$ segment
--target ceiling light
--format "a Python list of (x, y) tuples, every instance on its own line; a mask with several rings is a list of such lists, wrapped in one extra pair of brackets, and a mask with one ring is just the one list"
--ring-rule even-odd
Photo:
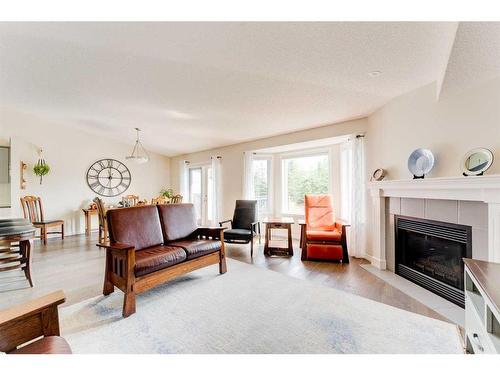
[(139, 132), (142, 131), (138, 128), (134, 128), (137, 132), (137, 136), (136, 140), (135, 145), (132, 152), (129, 156), (125, 156), (127, 160), (132, 160), (139, 164), (145, 163), (149, 160), (149, 156), (147, 152), (142, 144), (139, 139)]
[(381, 71), (372, 71), (368, 73), (369, 76), (373, 78), (376, 77), (378, 77), (381, 73)]

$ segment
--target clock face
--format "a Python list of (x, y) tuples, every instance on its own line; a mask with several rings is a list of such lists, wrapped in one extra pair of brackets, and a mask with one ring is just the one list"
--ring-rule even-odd
[(91, 165), (87, 172), (87, 182), (90, 189), (99, 195), (107, 197), (113, 197), (121, 194), (127, 190), (131, 182), (131, 175), (129, 169), (122, 163), (113, 159), (102, 159)]

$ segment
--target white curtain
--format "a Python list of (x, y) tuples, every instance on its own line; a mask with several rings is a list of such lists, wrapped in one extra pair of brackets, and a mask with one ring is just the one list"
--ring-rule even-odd
[(179, 183), (180, 193), (183, 197), (183, 201), (185, 202), (189, 202), (189, 172), (188, 168), (189, 164), (189, 161), (185, 160), (181, 160), (179, 164)]
[(252, 169), (253, 163), (253, 152), (249, 151), (244, 153), (244, 165), (243, 188), (243, 199), (254, 199), (254, 185)]
[(352, 150), (352, 177), (351, 185), (352, 189), (351, 200), (351, 223), (349, 239), (350, 240), (349, 249), (349, 255), (356, 257), (361, 257), (365, 254), (366, 244), (366, 232), (367, 228), (366, 215), (366, 203), (367, 201), (366, 184), (364, 140), (364, 135), (355, 135), (349, 140)]
[(222, 158), (217, 156), (211, 156), (212, 179), (211, 183), (213, 188), (211, 189), (213, 197), (212, 198), (213, 203), (211, 207), (212, 211), (212, 221), (211, 225), (218, 226), (221, 218), (222, 206), (222, 179), (221, 175), (222, 169)]

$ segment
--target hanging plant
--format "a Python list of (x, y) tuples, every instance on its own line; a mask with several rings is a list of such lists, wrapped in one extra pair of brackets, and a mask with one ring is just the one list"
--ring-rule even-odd
[(42, 182), (43, 176), (47, 175), (50, 171), (50, 167), (49, 166), (45, 161), (45, 160), (42, 155), (42, 150), (40, 150), (40, 158), (37, 163), (34, 167), (33, 170), (35, 174), (35, 175), (40, 177), (40, 184), (42, 184)]

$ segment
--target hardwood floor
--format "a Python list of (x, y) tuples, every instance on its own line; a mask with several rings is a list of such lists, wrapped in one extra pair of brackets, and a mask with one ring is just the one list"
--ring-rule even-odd
[[(89, 238), (84, 235), (70, 236), (62, 240), (58, 238), (50, 238), (45, 246), (38, 241), (34, 244), (32, 272), (35, 286), (30, 288), (22, 271), (7, 272), (0, 274), (0, 309), (14, 305), (51, 292), (58, 289), (63, 289), (67, 297), (66, 306), (101, 294), (104, 269), (104, 251), (96, 247), (97, 233), (93, 233)], [(338, 289), (406, 310), (442, 320), (447, 320), (439, 314), (363, 269), (360, 265), (368, 261), (352, 258), (349, 264), (301, 261), (298, 243), (294, 243), (295, 254), (292, 258), (264, 257), (263, 252), (263, 245), (256, 244), (252, 260), (249, 245), (226, 244), (226, 255), (233, 259), (322, 285)]]

